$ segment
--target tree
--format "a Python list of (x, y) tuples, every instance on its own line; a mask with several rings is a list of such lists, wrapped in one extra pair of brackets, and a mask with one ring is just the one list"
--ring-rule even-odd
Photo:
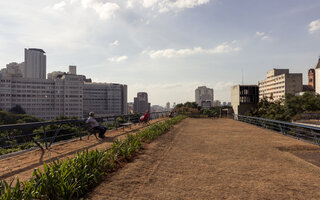
[(10, 109), (9, 112), (16, 114), (26, 114), (25, 110), (19, 105), (16, 105)]

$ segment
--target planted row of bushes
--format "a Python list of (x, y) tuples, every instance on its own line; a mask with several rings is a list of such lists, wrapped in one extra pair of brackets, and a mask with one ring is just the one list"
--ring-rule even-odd
[(115, 140), (110, 149), (101, 151), (97, 150), (93, 151), (86, 151), (77, 154), (74, 158), (53, 162), (48, 165), (44, 163), (44, 170), (35, 169), (30, 180), (22, 182), (13, 180), (9, 183), (5, 181), (0, 181), (0, 200), (23, 199), (78, 199), (92, 189), (95, 185), (101, 181), (103, 175), (115, 170), (119, 161), (125, 161), (131, 158), (137, 150), (139, 150), (145, 142), (149, 142), (155, 138), (168, 130), (175, 124), (185, 118), (185, 116), (178, 116), (160, 123), (155, 124), (139, 132), (135, 135), (129, 134), (125, 140)]

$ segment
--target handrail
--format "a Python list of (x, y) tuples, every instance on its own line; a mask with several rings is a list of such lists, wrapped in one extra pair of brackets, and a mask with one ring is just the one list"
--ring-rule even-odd
[[(81, 119), (63, 120), (54, 121), (38, 122), (16, 124), (0, 125), (0, 156), (2, 151), (12, 148), (28, 148), (32, 147), (37, 146), (42, 149), (45, 148), (49, 148), (59, 137), (59, 141), (73, 138), (77, 137), (81, 138), (88, 133), (85, 127), (84, 128), (86, 118)], [(96, 118), (99, 123), (103, 123), (105, 125), (116, 121), (118, 117), (123, 118), (128, 121), (138, 122), (141, 114), (127, 114), (125, 115), (113, 115), (101, 117)], [(150, 113), (150, 118), (155, 119), (160, 117), (164, 115), (168, 116), (169, 111), (165, 111), (163, 112), (154, 112)], [(119, 124), (113, 123), (113, 124), (117, 129)], [(56, 128), (51, 128), (53, 127), (49, 125), (55, 125)], [(65, 126), (66, 123), (70, 126)]]
[(310, 141), (318, 145), (320, 145), (320, 128), (315, 126), (300, 124), (293, 123), (276, 120), (267, 119), (263, 118), (249, 116), (239, 115), (234, 115), (234, 119), (240, 121), (258, 126), (264, 128), (279, 132), (284, 135), (287, 135), (295, 137), (300, 140), (300, 139)]

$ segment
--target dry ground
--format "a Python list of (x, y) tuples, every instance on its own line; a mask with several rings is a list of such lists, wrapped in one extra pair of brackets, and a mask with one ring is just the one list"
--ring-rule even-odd
[(193, 199), (320, 199), (320, 169), (317, 165), (319, 161), (319, 147), (293, 138), (287, 137), (271, 131), (229, 119), (186, 119), (155, 141), (146, 146), (145, 150), (133, 161), (109, 177), (85, 197), (91, 199)]
[[(17, 176), (20, 180), (28, 180), (31, 176), (34, 168), (43, 168), (43, 162), (49, 163), (54, 160), (62, 159), (74, 156), (77, 152), (82, 151), (87, 149), (91, 150), (98, 149), (105, 149), (110, 148), (113, 140), (118, 139), (124, 138), (128, 133), (134, 133), (145, 125), (138, 125), (138, 124), (128, 128), (115, 130), (111, 131), (107, 131), (105, 139), (96, 139), (93, 135), (89, 138), (86, 136), (81, 140), (78, 139), (54, 145), (47, 150), (43, 151), (39, 149), (34, 150), (30, 151), (6, 158), (0, 160), (0, 180), (4, 179), (9, 180)], [(153, 120), (152, 119), (151, 124), (159, 121), (163, 121), (164, 117), (159, 119)]]

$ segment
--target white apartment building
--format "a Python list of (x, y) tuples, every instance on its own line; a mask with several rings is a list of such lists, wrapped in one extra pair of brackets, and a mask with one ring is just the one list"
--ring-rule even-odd
[(45, 51), (41, 50), (43, 49), (30, 48), (29, 49), (25, 49), (25, 53), (24, 72), (24, 76), (25, 78), (29, 78), (46, 79), (46, 58)]
[(82, 100), (83, 94), (83, 77), (75, 75), (64, 75), (61, 79), (53, 80), (25, 78), (9, 77), (0, 77), (0, 109), (9, 111), (14, 105), (19, 105), (27, 112), (25, 113), (45, 119), (51, 119), (60, 116), (71, 116), (82, 117), (83, 113), (83, 104)]
[(198, 87), (195, 91), (195, 100), (198, 105), (198, 106), (202, 106), (204, 108), (209, 108), (213, 106), (214, 97), (214, 93), (213, 89), (209, 88), (208, 88), (205, 86), (200, 86), (202, 87)]
[(302, 82), (302, 73), (289, 73), (289, 69), (273, 69), (267, 72), (267, 76), (265, 80), (259, 81), (258, 85), (259, 87), (259, 100), (266, 98), (272, 101), (276, 101), (282, 99), (280, 98), (285, 98), (285, 94), (294, 94), (302, 91), (303, 87)]

